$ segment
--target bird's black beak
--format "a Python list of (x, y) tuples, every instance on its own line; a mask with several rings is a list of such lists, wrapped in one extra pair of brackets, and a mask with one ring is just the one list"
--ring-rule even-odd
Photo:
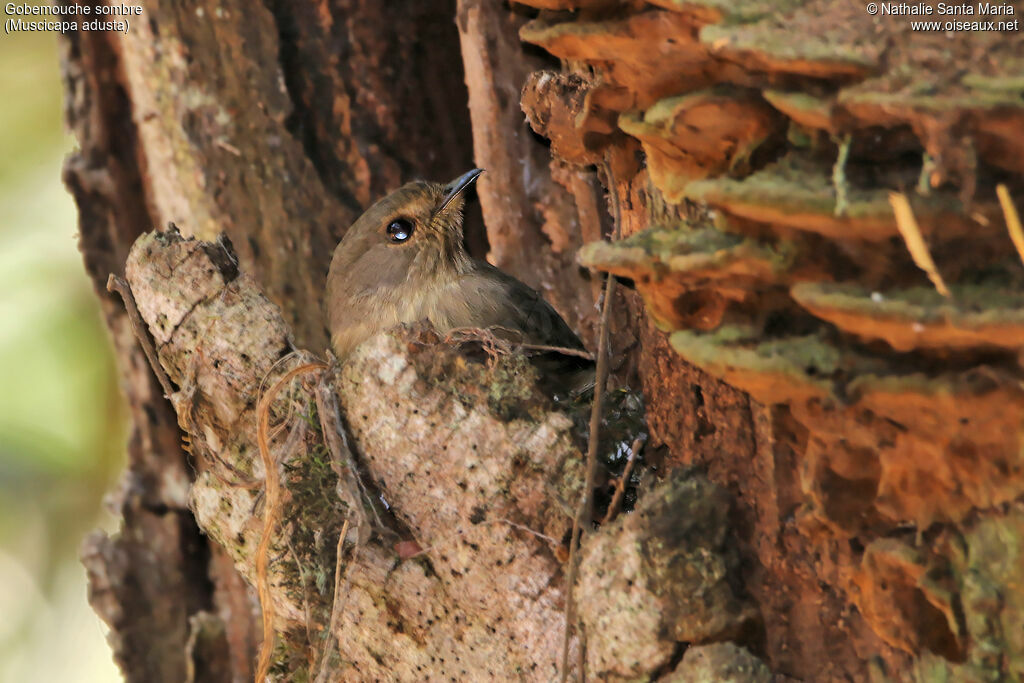
[(435, 214), (439, 213), (443, 210), (484, 172), (484, 169), (475, 168), (463, 174), (445, 186), (445, 194), (439, 207), (435, 210)]

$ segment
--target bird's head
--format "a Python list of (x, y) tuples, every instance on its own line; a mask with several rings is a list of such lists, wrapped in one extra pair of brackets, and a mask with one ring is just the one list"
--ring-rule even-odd
[(342, 358), (360, 341), (381, 327), (388, 327), (398, 322), (428, 317), (439, 284), (457, 279), (474, 267), (462, 243), (463, 192), (483, 171), (475, 168), (447, 184), (417, 181), (406, 184), (375, 203), (351, 226), (334, 252), (326, 284), (325, 304), (335, 352)]
[(468, 258), (463, 245), (463, 193), (482, 173), (482, 169), (474, 169), (446, 184), (415, 180), (404, 185), (378, 201), (359, 217), (346, 233), (337, 250), (336, 257), (355, 279), (379, 283), (391, 280), (403, 273), (408, 276), (412, 270), (421, 273), (437, 272), (449, 267), (457, 268)]

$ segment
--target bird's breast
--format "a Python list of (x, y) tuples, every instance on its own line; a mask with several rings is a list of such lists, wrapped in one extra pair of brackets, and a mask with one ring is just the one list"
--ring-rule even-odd
[(476, 326), (479, 322), (481, 308), (486, 308), (486, 303), (478, 292), (473, 292), (471, 287), (466, 287), (462, 277), (438, 283), (431, 287), (408, 293), (401, 305), (402, 315), (402, 322), (413, 322), (427, 318), (439, 331), (444, 332), (454, 328)]

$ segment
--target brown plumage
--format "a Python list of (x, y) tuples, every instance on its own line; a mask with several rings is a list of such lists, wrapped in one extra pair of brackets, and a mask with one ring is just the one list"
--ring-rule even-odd
[(361, 341), (398, 324), (429, 320), (442, 334), (456, 328), (492, 328), (496, 335), (513, 341), (583, 350), (582, 343), (556, 311), (531, 288), (487, 263), (470, 257), (463, 246), (463, 191), (483, 172), (477, 168), (446, 184), (417, 181), (405, 185), (375, 203), (349, 229), (334, 253), (326, 285), (326, 310), (332, 346), (338, 358), (345, 358)]

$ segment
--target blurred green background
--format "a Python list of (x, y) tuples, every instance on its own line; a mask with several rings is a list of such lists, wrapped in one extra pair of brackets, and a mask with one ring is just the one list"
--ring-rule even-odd
[(85, 573), (77, 558), (82, 536), (92, 528), (116, 529), (114, 519), (102, 509), (102, 496), (112, 485), (122, 464), (127, 425), (108, 340), (94, 295), (77, 249), (77, 222), (74, 204), (61, 183), (61, 165), (75, 143), (63, 130), (57, 37), (46, 33), (23, 33), (0, 36), (0, 217), (0, 446), (0, 681), (121, 681), (105, 640), (106, 628), (87, 605)]

